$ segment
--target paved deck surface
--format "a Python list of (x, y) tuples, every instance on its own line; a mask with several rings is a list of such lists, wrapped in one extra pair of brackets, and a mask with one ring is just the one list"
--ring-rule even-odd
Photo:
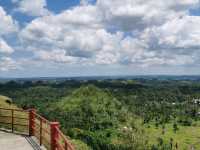
[(19, 135), (5, 132), (1, 131), (0, 132), (0, 150), (35, 150), (38, 148), (32, 148), (35, 146), (32, 146), (30, 141), (29, 141), (28, 137), (26, 137)]

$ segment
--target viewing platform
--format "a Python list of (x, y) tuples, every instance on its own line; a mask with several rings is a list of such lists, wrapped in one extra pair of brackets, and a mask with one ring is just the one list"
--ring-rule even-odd
[(58, 122), (51, 122), (47, 120), (35, 112), (37, 111), (33, 109), (28, 110), (10, 109), (0, 108), (0, 149), (3, 150), (75, 150), (74, 146), (73, 146), (67, 138), (61, 131), (59, 127), (60, 126)]
[(3, 150), (42, 150), (38, 144), (33, 141), (30, 137), (16, 134), (11, 133), (2, 131), (0, 129), (0, 149)]

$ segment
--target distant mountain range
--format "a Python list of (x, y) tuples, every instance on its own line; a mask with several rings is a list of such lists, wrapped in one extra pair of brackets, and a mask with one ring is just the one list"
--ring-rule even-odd
[(200, 81), (200, 75), (135, 75), (131, 76), (131, 75), (129, 76), (86, 76), (68, 77), (39, 77), (15, 78), (1, 78), (0, 76), (0, 82), (17, 81), (57, 81), (74, 80), (80, 81), (85, 80), (126, 80), (137, 79), (154, 80), (183, 80)]

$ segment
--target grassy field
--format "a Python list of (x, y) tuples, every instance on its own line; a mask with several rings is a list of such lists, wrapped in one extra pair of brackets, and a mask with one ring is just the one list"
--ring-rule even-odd
[(152, 124), (147, 127), (145, 127), (145, 130), (150, 141), (150, 144), (154, 144), (157, 143), (157, 139), (161, 137), (164, 141), (169, 143), (171, 137), (173, 140), (173, 145), (175, 149), (175, 145), (177, 142), (178, 148), (178, 149), (183, 150), (187, 150), (192, 148), (199, 149), (200, 147), (200, 122), (196, 122), (195, 125), (191, 126), (178, 126), (179, 130), (175, 133), (173, 129), (173, 124), (168, 124), (165, 126), (164, 135), (163, 133), (163, 129), (161, 126), (157, 128)]

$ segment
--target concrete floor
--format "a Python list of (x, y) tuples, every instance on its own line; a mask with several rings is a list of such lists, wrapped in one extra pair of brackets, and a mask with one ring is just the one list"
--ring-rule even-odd
[(30, 144), (31, 143), (28, 138), (29, 137), (26, 137), (19, 135), (5, 132), (1, 131), (0, 132), (0, 150), (33, 150), (37, 149), (32, 147), (35, 147)]

